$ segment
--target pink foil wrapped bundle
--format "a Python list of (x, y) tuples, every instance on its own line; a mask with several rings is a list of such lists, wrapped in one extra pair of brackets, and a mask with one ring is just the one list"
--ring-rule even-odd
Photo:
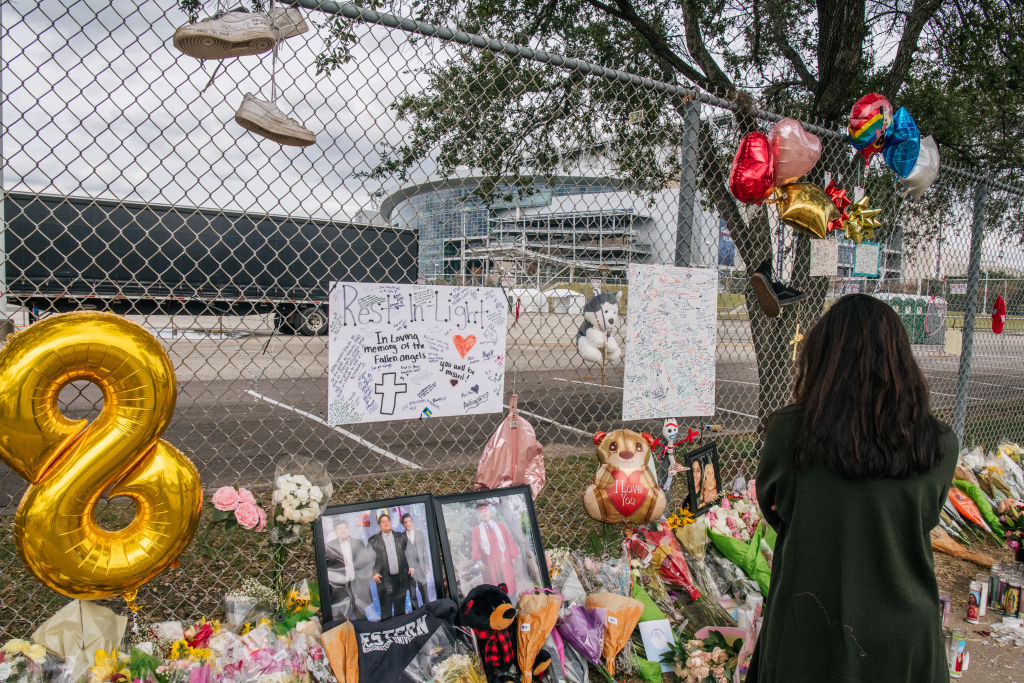
[(517, 394), (510, 396), (510, 410), (487, 443), (479, 463), (474, 485), (475, 490), (501, 489), (524, 484), (529, 486), (534, 500), (540, 494), (546, 479), (542, 445), (537, 441), (535, 431), (531, 424), (517, 413)]
[(188, 683), (209, 683), (210, 679), (210, 667), (206, 664), (193, 668), (189, 672), (189, 679)]

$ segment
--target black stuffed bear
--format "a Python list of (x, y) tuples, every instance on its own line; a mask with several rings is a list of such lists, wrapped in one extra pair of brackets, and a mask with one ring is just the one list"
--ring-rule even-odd
[(507, 593), (498, 586), (484, 584), (473, 588), (461, 603), (457, 619), (458, 626), (472, 628), (477, 638), (484, 670), (489, 683), (517, 683), (520, 679), (514, 651), (515, 637), (509, 628), (514, 623), (516, 612)]
[[(456, 624), (473, 629), (479, 644), (481, 660), (489, 683), (518, 683), (521, 679), (516, 656), (515, 620), (517, 613), (511, 602), (504, 585), (498, 586), (484, 584), (473, 588), (461, 603)], [(550, 670), (551, 656), (542, 649), (533, 663), (533, 680), (542, 683)]]

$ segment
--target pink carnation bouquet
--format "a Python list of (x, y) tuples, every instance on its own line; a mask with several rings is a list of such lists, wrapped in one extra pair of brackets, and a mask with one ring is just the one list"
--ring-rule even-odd
[(213, 526), (222, 526), (226, 534), (233, 534), (239, 527), (248, 531), (263, 532), (267, 527), (267, 513), (258, 503), (252, 493), (244, 487), (223, 486), (217, 489), (209, 499), (211, 507), (211, 522), (199, 536), (199, 542), (206, 552), (212, 557), (215, 547), (208, 537)]

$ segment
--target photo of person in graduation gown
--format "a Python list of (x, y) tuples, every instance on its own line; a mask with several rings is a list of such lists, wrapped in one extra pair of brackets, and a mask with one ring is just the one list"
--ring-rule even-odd
[(375, 582), (380, 603), (381, 619), (385, 620), (405, 613), (405, 599), (411, 577), (410, 569), (406, 555), (406, 539), (404, 534), (393, 533), (390, 515), (385, 509), (377, 514), (379, 531), (368, 539), (368, 547), (375, 553), (371, 579)]
[(373, 563), (373, 553), (359, 540), (352, 537), (348, 521), (338, 521), (333, 528), (332, 533), (325, 538), (324, 546), (326, 554), (329, 581), (331, 589), (331, 611), (334, 619), (359, 619), (366, 618), (366, 608), (370, 603), (369, 578)]
[(406, 543), (405, 553), (409, 568), (408, 590), (411, 607), (414, 609), (427, 603), (430, 599), (428, 595), (427, 575), (430, 564), (430, 556), (429, 541), (425, 533), (414, 528), (414, 519), (410, 513), (404, 513), (401, 518), (403, 533)]
[(472, 558), (482, 570), (484, 583), (496, 585), (506, 584), (509, 596), (517, 596), (514, 562), (520, 555), (520, 551), (507, 527), (502, 523), (493, 519), (491, 505), (484, 500), (476, 504), (478, 523), (472, 530)]

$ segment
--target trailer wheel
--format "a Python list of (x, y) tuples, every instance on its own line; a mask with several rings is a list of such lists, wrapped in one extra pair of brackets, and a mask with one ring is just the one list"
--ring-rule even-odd
[(274, 327), (276, 332), (283, 335), (294, 335), (296, 331), (292, 323), (294, 315), (293, 313), (287, 313), (275, 312), (274, 317)]
[(294, 317), (294, 323), (299, 334), (306, 336), (317, 336), (327, 334), (328, 324), (328, 317), (326, 309), (320, 306), (308, 306), (298, 310)]

